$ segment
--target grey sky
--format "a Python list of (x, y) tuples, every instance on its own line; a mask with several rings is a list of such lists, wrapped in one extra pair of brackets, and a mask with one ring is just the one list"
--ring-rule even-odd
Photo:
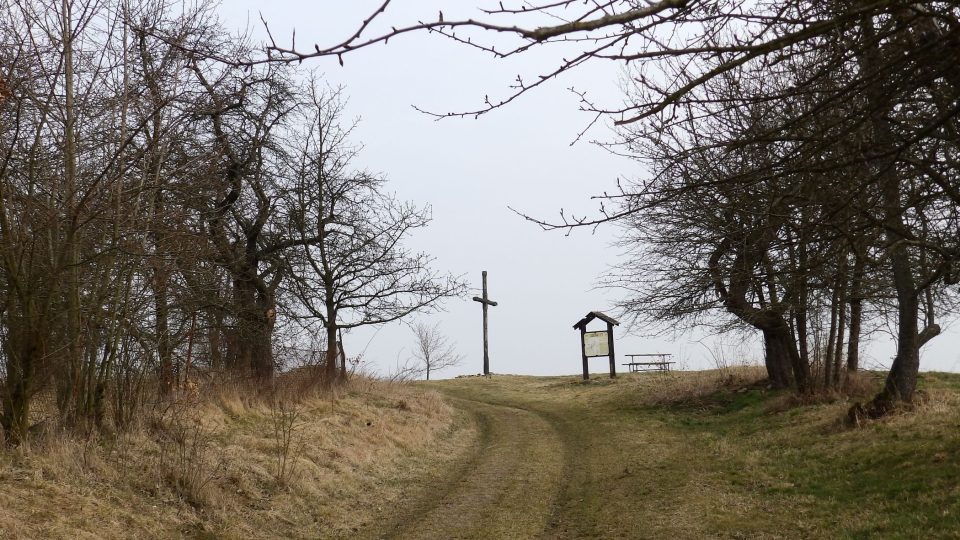
[[(501, 304), (491, 309), (491, 369), (497, 373), (552, 374), (579, 372), (579, 336), (571, 326), (588, 311), (609, 308), (617, 292), (594, 289), (599, 277), (617, 260), (618, 249), (610, 245), (616, 236), (614, 227), (578, 231), (568, 237), (558, 232), (546, 233), (509, 211), (508, 205), (539, 217), (554, 217), (561, 207), (581, 214), (596, 210), (588, 196), (614, 188), (618, 176), (635, 177), (643, 174), (636, 164), (589, 144), (568, 145), (592, 118), (577, 110), (578, 98), (566, 89), (573, 85), (606, 103), (619, 103), (618, 70), (613, 64), (584, 68), (480, 119), (447, 119), (439, 122), (413, 109), (412, 104), (434, 111), (468, 110), (481, 105), (484, 95), (503, 96), (514, 75), (542, 73), (559, 59), (557, 53), (524, 55), (508, 63), (437, 36), (420, 33), (347, 56), (343, 68), (333, 59), (309, 60), (301, 68), (319, 71), (331, 85), (343, 85), (349, 98), (348, 112), (361, 119), (354, 142), (365, 145), (359, 165), (385, 174), (399, 197), (432, 206), (434, 222), (409, 244), (436, 257), (436, 268), (464, 275), (478, 294), (481, 270), (489, 270), (490, 296)], [(292, 29), (296, 28), (298, 46), (305, 49), (343, 39), (380, 1), (225, 0), (220, 12), (227, 26), (242, 27), (250, 23), (255, 35), (264, 36), (259, 17), (262, 12), (278, 42), (288, 46)], [(433, 317), (467, 358), (461, 366), (442, 371), (440, 377), (480, 372), (482, 365), (480, 304), (468, 300), (448, 302), (445, 312)], [(344, 338), (349, 356), (365, 349), (364, 358), (383, 374), (409, 354), (413, 339), (410, 329), (398, 323), (376, 331), (355, 331)], [(694, 369), (714, 367), (705, 346), (695, 342), (703, 336), (651, 337), (628, 336), (621, 330), (617, 338), (618, 364), (625, 353), (670, 352)], [(957, 330), (949, 329), (923, 350), (922, 370), (960, 370)], [(424, 0), (396, 0), (383, 20), (397, 26), (436, 16)], [(867, 367), (887, 366), (892, 349), (878, 338), (866, 352)], [(610, 127), (598, 125), (589, 134), (595, 139), (610, 139)], [(755, 343), (748, 343), (743, 351), (751, 360), (761, 357)], [(604, 371), (605, 359), (592, 360), (591, 371)], [(457, 16), (447, 1), (443, 6), (448, 19)], [(738, 336), (722, 338), (734, 351)]]

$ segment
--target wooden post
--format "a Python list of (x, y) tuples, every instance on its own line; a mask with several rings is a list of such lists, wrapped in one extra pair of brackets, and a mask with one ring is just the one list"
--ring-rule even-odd
[(482, 271), (482, 297), (473, 297), (473, 300), (481, 303), (483, 312), (483, 375), (490, 375), (489, 363), (488, 344), (488, 306), (498, 306), (496, 301), (489, 300), (487, 290), (487, 271)]
[(581, 331), (581, 345), (583, 368), (583, 375), (582, 373), (583, 380), (589, 380), (588, 362), (588, 358), (586, 352), (585, 341), (585, 337), (586, 329), (584, 324), (580, 329)]
[(609, 360), (610, 378), (616, 378), (615, 357), (614, 344), (613, 329), (613, 325), (608, 322), (607, 325), (608, 340), (609, 356)]
[[(489, 366), (488, 326), (488, 305), (485, 301), (482, 305), (483, 319), (483, 371), (484, 375), (489, 375), (490, 371)], [(482, 295), (484, 300), (486, 301), (488, 296), (487, 291), (487, 271), (482, 271)]]

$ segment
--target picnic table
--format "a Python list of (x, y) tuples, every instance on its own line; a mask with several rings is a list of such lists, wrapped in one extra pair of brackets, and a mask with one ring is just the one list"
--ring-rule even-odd
[(630, 372), (651, 371), (670, 371), (671, 367), (675, 362), (669, 360), (673, 355), (669, 353), (647, 353), (643, 354), (630, 354), (624, 355), (630, 359), (630, 361), (622, 364), (628, 367)]

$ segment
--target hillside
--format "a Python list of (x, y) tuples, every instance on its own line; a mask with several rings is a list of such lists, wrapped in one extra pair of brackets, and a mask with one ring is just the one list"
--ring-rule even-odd
[(363, 530), (378, 527), (378, 521), (404, 499), (416, 479), (428, 477), (474, 439), (475, 429), (434, 392), (357, 378), (335, 395), (308, 399), (298, 404), (270, 405), (247, 399), (237, 390), (222, 390), (215, 395), (179, 402), (160, 412), (133, 433), (86, 441), (53, 434), (24, 452), (0, 454), (0, 538), (348, 538)]
[[(358, 379), (337, 396), (311, 399), (296, 407), (251, 403), (230, 392), (181, 406), (182, 423), (167, 415), (133, 435), (84, 441), (54, 437), (27, 452), (3, 454), (0, 464), (0, 529), (2, 538), (542, 538), (957, 538), (960, 532), (960, 375), (924, 374), (922, 405), (855, 429), (842, 424), (850, 400), (838, 397), (800, 403), (792, 395), (767, 390), (756, 370), (746, 368), (698, 373), (634, 374), (582, 383), (575, 377), (493, 376), (398, 386)], [(861, 391), (867, 395), (879, 379), (867, 378)], [(294, 426), (285, 440), (282, 425)]]

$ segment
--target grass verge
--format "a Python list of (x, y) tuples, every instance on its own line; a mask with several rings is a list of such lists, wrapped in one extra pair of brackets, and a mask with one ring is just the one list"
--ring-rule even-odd
[(456, 419), (456, 414), (436, 392), (357, 378), (335, 396), (318, 397), (280, 404), (250, 401), (240, 391), (224, 391), (195, 403), (177, 403), (157, 413), (142, 429), (126, 434), (87, 440), (52, 434), (25, 453), (0, 453), (0, 538), (142, 538), (165, 537), (222, 538), (351, 538), (365, 531), (371, 535), (402, 501), (417, 489), (415, 480), (439, 470), (470, 446), (477, 435), (470, 424)]

